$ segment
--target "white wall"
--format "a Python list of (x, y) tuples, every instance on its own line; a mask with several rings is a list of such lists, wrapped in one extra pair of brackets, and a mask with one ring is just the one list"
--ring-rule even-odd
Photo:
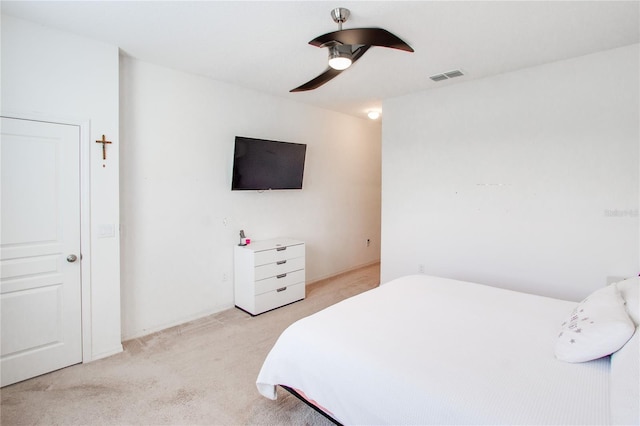
[(382, 281), (417, 272), (422, 264), (425, 273), (473, 281), (577, 301), (606, 283), (608, 276), (631, 276), (639, 273), (639, 241), (639, 49), (636, 45), (393, 99), (384, 103), (382, 183)]
[[(306, 241), (307, 283), (379, 260), (381, 135), (380, 124), (299, 104), (132, 59), (124, 56), (121, 61), (121, 136), (122, 304), (124, 339), (134, 337), (233, 306), (233, 246), (238, 243), (240, 228), (255, 240), (284, 236)], [(230, 191), (234, 140), (236, 135), (308, 144), (303, 191)], [(364, 241), (371, 237), (372, 245), (367, 248)]]
[[(89, 154), (82, 166), (85, 172), (83, 193), (86, 216), (83, 230), (88, 229), (91, 236), (83, 235), (83, 242), (88, 241), (88, 246), (83, 246), (83, 289), (90, 293), (83, 292), (83, 324), (85, 342), (90, 341), (89, 349), (85, 348), (85, 361), (99, 358), (121, 351), (120, 309), (119, 239), (117, 231), (119, 225), (118, 172), (119, 127), (118, 84), (118, 48), (2, 15), (2, 114), (21, 117), (82, 125), (84, 132), (81, 137), (82, 149)], [(103, 168), (101, 145), (95, 143), (103, 134), (114, 143), (109, 147), (107, 167)], [(116, 232), (112, 238), (99, 238), (95, 230), (103, 225), (111, 225)]]

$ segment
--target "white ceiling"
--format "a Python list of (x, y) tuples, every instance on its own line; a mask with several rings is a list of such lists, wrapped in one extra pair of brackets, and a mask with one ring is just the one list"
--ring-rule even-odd
[[(124, 54), (143, 60), (281, 97), (361, 117), (370, 109), (380, 109), (383, 100), (421, 90), (430, 89), (640, 42), (640, 2), (636, 1), (319, 1), (53, 1), (10, 1), (2, 0), (2, 13), (60, 29), (119, 46)], [(327, 51), (307, 44), (318, 35), (338, 30), (329, 13), (335, 7), (348, 7), (352, 15), (343, 28), (382, 27), (397, 35), (414, 48), (414, 53), (382, 48), (372, 48), (350, 69), (317, 90), (300, 93), (288, 93), (292, 89), (320, 74), (326, 69)], [(432, 82), (428, 76), (460, 68), (466, 76), (438, 83)]]

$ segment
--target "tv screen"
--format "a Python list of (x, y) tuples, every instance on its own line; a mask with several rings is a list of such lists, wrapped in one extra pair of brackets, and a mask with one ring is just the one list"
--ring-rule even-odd
[(257, 190), (302, 189), (303, 176), (306, 150), (306, 144), (283, 142), (236, 136), (235, 141), (232, 183), (232, 190)]

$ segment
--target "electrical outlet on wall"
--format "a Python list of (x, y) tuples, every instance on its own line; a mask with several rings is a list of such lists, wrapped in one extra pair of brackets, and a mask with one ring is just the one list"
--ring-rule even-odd
[(425, 268), (424, 264), (419, 264), (418, 267), (418, 271), (420, 274), (424, 274), (425, 272)]

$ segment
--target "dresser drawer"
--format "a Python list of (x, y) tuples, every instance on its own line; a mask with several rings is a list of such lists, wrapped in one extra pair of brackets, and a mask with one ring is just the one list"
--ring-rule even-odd
[(305, 282), (305, 270), (298, 270), (293, 272), (285, 273), (255, 282), (255, 294), (257, 295), (281, 288)]
[(299, 245), (283, 246), (268, 250), (259, 251), (255, 252), (255, 265), (257, 266), (276, 262), (305, 256), (305, 248), (304, 244), (297, 244)]
[(305, 283), (299, 283), (291, 286), (283, 287), (280, 291), (275, 290), (255, 296), (255, 315), (284, 305), (285, 305), (305, 298)]
[(298, 257), (298, 258), (282, 260), (277, 262), (255, 267), (255, 280), (257, 281), (298, 270), (305, 269), (305, 257)]

